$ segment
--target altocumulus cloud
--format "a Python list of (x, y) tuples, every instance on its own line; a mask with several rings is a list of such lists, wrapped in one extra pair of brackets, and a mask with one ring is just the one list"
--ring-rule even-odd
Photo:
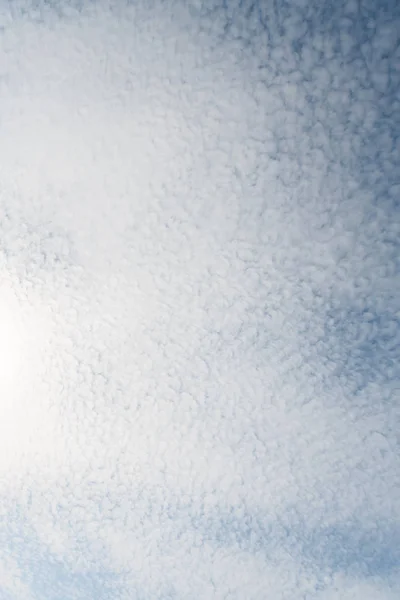
[(400, 10), (396, 1), (233, 1), (39, 2), (1, 0), (0, 44), (0, 600), (122, 599), (343, 600), (393, 600), (400, 595), (400, 354), (399, 211), (400, 189)]

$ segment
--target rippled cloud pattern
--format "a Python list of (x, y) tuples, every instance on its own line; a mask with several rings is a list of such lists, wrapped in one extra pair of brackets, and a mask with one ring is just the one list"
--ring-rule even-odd
[(0, 600), (397, 600), (400, 595), (400, 9), (396, 1), (239, 0), (4, 1), (0, 2)]

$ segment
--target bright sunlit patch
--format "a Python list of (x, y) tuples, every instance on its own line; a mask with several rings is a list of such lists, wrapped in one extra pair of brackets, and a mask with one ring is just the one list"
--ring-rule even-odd
[[(25, 333), (21, 305), (12, 288), (3, 286), (0, 289), (0, 441), (1, 457), (0, 462), (1, 470), (13, 463), (21, 443), (24, 444), (29, 432), (29, 416), (26, 410), (23, 391), (24, 377), (23, 367), (24, 363), (24, 354), (28, 349), (25, 337)], [(26, 378), (29, 373), (25, 373)]]
[(38, 384), (42, 379), (41, 370), (45, 337), (43, 316), (32, 301), (28, 298), (18, 297), (11, 285), (2, 285), (0, 289), (0, 473), (14, 469), (17, 465), (22, 466), (22, 460), (34, 456), (33, 452), (38, 444), (41, 424), (47, 417), (40, 395), (36, 395)]
[(2, 288), (0, 292), (0, 388), (2, 396), (2, 400), (4, 400), (3, 394), (6, 393), (9, 386), (18, 375), (22, 365), (23, 341), (24, 333), (20, 306), (12, 290)]

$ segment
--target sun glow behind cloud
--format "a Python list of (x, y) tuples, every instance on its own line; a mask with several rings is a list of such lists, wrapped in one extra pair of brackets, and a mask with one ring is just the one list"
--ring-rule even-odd
[(23, 354), (26, 344), (26, 340), (24, 340), (24, 329), (17, 299), (11, 289), (6, 289), (2, 286), (0, 298), (0, 332), (1, 330), (0, 342), (1, 386), (2, 384), (1, 396), (3, 397), (11, 392), (12, 389), (20, 379), (23, 362)]
[(1, 444), (0, 465), (3, 484), (10, 481), (10, 476), (16, 480), (15, 469), (24, 469), (37, 465), (46, 458), (52, 447), (52, 430), (54, 424), (51, 419), (43, 392), (46, 386), (45, 378), (48, 346), (50, 338), (51, 327), (49, 318), (42, 306), (36, 304), (35, 292), (27, 295), (20, 289), (17, 282), (13, 282), (7, 277), (0, 289), (0, 433)]

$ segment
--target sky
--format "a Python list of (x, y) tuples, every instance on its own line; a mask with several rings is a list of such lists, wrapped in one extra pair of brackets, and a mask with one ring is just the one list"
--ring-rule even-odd
[(257, 0), (145, 0), (129, 1), (0, 0), (0, 600), (397, 600), (400, 596), (400, 9), (396, 0)]

